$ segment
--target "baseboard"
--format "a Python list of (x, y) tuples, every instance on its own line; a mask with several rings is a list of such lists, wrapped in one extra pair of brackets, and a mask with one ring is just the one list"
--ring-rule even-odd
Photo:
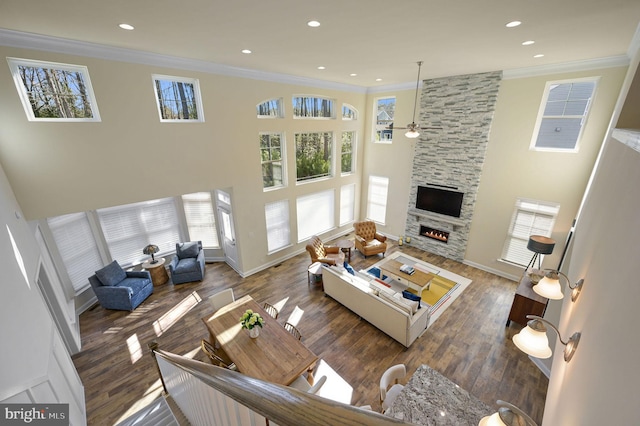
[(79, 315), (89, 309), (97, 303), (98, 303), (97, 297), (93, 296), (92, 298), (88, 300), (83, 304), (76, 309), (76, 314)]
[(514, 281), (519, 282), (522, 276), (518, 276), (511, 274), (509, 274), (499, 270), (492, 268), (473, 262), (467, 260), (463, 260), (463, 264), (474, 267), (474, 268), (485, 271), (504, 278)]

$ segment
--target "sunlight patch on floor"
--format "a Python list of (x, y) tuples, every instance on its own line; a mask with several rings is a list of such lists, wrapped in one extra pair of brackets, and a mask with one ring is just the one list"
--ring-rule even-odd
[(157, 379), (145, 392), (143, 396), (133, 403), (132, 406), (115, 421), (114, 424), (118, 424), (143, 408), (149, 405), (155, 400), (162, 395), (163, 391), (161, 380)]
[(105, 330), (103, 334), (116, 334), (122, 330), (123, 330), (123, 327), (110, 327), (106, 330)]
[(143, 354), (142, 349), (137, 335), (135, 333), (126, 340), (128, 349), (130, 354), (131, 363), (133, 364), (142, 358)]
[(202, 301), (201, 297), (194, 291), (157, 320), (153, 322), (153, 326), (156, 336), (159, 337), (199, 303)]

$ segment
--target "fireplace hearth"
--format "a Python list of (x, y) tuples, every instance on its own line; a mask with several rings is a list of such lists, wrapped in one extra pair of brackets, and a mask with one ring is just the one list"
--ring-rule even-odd
[(440, 230), (425, 226), (421, 225), (420, 228), (420, 235), (422, 236), (442, 242), (447, 243), (449, 238), (450, 233), (446, 231)]

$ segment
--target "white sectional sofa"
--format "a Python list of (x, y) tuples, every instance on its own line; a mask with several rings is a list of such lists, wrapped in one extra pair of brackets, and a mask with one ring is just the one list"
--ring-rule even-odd
[(323, 282), (325, 294), (337, 301), (406, 347), (410, 346), (425, 330), (430, 322), (429, 306), (423, 304), (418, 310), (418, 302), (413, 302), (403, 298), (401, 293), (397, 292), (366, 274), (356, 271), (354, 276), (341, 266), (323, 266)]

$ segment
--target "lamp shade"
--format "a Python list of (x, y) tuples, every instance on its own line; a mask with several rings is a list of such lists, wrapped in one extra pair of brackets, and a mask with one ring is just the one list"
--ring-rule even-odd
[(156, 245), (148, 244), (143, 250), (143, 254), (150, 255), (152, 255), (158, 252), (159, 252), (159, 247)]
[(405, 133), (405, 137), (413, 139), (417, 138), (421, 135), (420, 134), (418, 131), (414, 130), (410, 130)]
[(553, 251), (556, 242), (552, 239), (544, 236), (538, 235), (531, 235), (528, 242), (527, 247), (529, 250), (539, 254), (551, 254)]
[(547, 274), (532, 288), (536, 293), (548, 299), (556, 300), (560, 300), (564, 296), (562, 292), (560, 280), (557, 274)]
[(536, 331), (528, 325), (521, 330), (518, 334), (514, 335), (512, 339), (515, 345), (521, 350), (529, 355), (538, 358), (548, 358), (552, 355), (552, 351), (550, 347), (546, 333), (546, 329), (543, 327), (544, 331)]
[(506, 424), (501, 420), (498, 412), (495, 413), (489, 416), (482, 418), (478, 424), (478, 426), (506, 426)]

